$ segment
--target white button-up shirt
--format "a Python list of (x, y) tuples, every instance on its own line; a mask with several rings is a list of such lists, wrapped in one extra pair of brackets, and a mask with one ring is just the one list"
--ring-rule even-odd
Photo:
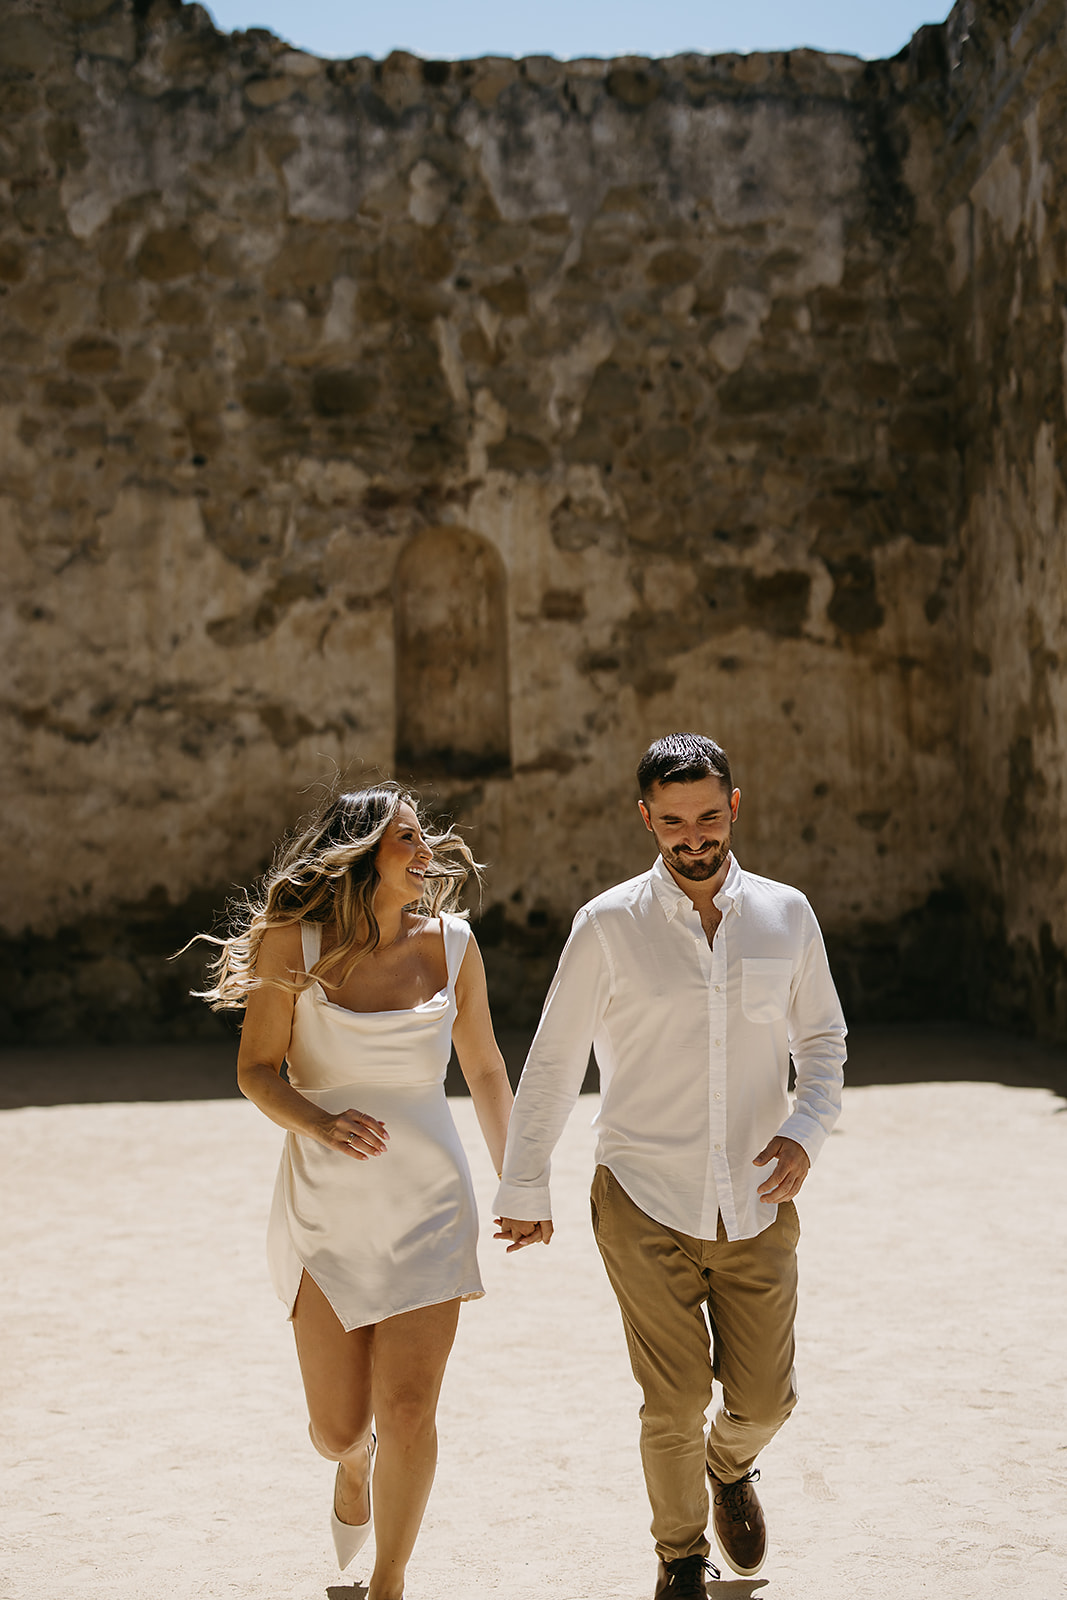
[[(776, 1133), (796, 1140), (813, 1160), (839, 1116), (846, 1029), (816, 918), (799, 890), (743, 871), (733, 858), (715, 904), (723, 915), (710, 947), (695, 908), (659, 858), (651, 870), (598, 896), (579, 911), (553, 980), (517, 1093), (494, 1214), (528, 1221), (550, 1218), (550, 1156), (579, 1094), (592, 1044), (602, 1078), (596, 1161), (608, 1167), (633, 1201), (653, 1219), (693, 1237), (714, 1239), (720, 1212), (730, 1240), (753, 1237), (774, 1221), (778, 1206), (761, 1201), (756, 1191), (775, 1166), (755, 1167), (752, 1160)], [(787, 1080), (791, 1055), (796, 1073), (795, 1102), (791, 1106)]]

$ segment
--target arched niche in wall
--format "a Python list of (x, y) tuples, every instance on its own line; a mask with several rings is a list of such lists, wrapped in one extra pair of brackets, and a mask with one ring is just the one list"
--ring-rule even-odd
[(477, 776), (506, 771), (510, 766), (510, 748), (505, 571), (500, 556), (489, 542), (465, 528), (437, 527), (420, 532), (401, 553), (395, 576), (396, 698), (396, 758), (398, 772), (425, 775)]

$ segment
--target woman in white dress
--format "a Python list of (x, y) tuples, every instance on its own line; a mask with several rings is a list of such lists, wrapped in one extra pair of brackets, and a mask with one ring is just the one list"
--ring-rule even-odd
[(291, 1314), (315, 1449), (338, 1464), (331, 1521), (340, 1567), (345, 1568), (374, 1528), (376, 1555), (367, 1600), (402, 1600), (405, 1570), (422, 1520), (436, 1466), (436, 1404), (462, 1301), (483, 1294), (476, 1258), (477, 1223), (468, 1167), (444, 1094), (445, 1073), (453, 1041), (495, 1169), (501, 1168), (512, 1094), (492, 1030), (480, 953), (466, 921), (448, 913), (474, 861), (456, 833), (428, 834), (412, 797), (386, 784), (335, 798), (299, 837), (282, 847), (257, 899), (248, 899), (212, 970), (213, 986), (203, 995), (215, 1008), (246, 1008), (237, 1068), (240, 1090), (287, 1132), (268, 1232), (268, 1254), (274, 1285)]

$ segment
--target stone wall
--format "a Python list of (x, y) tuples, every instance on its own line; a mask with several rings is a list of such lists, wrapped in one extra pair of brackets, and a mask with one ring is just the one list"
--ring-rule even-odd
[[(820, 913), (852, 1014), (958, 1014), (982, 1001), (988, 952), (1011, 947), (1003, 1005), (1052, 1027), (1029, 976), (1067, 943), (1052, 900), (1064, 741), (1054, 704), (1056, 597), (1038, 562), (1055, 554), (1055, 423), (1034, 455), (1035, 412), (1011, 416), (1008, 371), (1029, 383), (1053, 310), (1030, 307), (1005, 328), (1004, 273), (1053, 271), (1059, 234), (1040, 231), (1029, 178), (1015, 208), (965, 197), (1016, 150), (1033, 153), (1027, 83), (997, 98), (958, 13), (890, 64), (812, 53), (613, 61), (325, 62), (289, 50), (266, 32), (221, 37), (200, 8), (166, 0), (14, 0), (0, 38), (0, 518), (8, 576), (5, 801), (15, 859), (5, 902), (11, 1037), (152, 1035), (214, 1025), (182, 998), (196, 970), (166, 956), (252, 875), (332, 767), (409, 776), (464, 825), (490, 870), (480, 931), (502, 1020), (535, 1014), (570, 914), (588, 894), (648, 864), (631, 771), (651, 736), (677, 726), (709, 730), (730, 749), (745, 796), (737, 850), (745, 865), (802, 885)], [(1007, 494), (1026, 571), (1009, 599), (994, 578), (1005, 559)], [(995, 806), (1022, 806), (1029, 826), (987, 829), (988, 780), (1008, 758)], [(1011, 74), (1013, 16), (990, 4), (985, 23)], [(983, 205), (986, 272), (960, 252)], [(1042, 161), (1063, 172), (1050, 102)], [(997, 846), (1005, 880), (989, 876), (982, 852)]]
[(1066, 7), (1039, 0), (1027, 5), (958, 6), (945, 36), (950, 56), (945, 152), (938, 171), (937, 204), (946, 218), (955, 320), (958, 410), (954, 432), (964, 475), (961, 534), (960, 633), (960, 730), (965, 807), (958, 878), (966, 885), (971, 916), (970, 1001), (975, 1013), (1067, 1037), (1067, 511), (1064, 473), (1067, 468), (1067, 214), (1063, 207), (1067, 166)]

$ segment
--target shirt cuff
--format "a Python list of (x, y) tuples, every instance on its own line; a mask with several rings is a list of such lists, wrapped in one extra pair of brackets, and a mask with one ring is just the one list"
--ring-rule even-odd
[(814, 1164), (830, 1132), (815, 1119), (802, 1113), (794, 1113), (782, 1126), (778, 1131), (778, 1136), (792, 1139), (804, 1149), (810, 1163)]
[(530, 1187), (503, 1181), (498, 1188), (493, 1207), (494, 1215), (501, 1217), (508, 1217), (518, 1221), (548, 1221), (552, 1218), (549, 1187)]

